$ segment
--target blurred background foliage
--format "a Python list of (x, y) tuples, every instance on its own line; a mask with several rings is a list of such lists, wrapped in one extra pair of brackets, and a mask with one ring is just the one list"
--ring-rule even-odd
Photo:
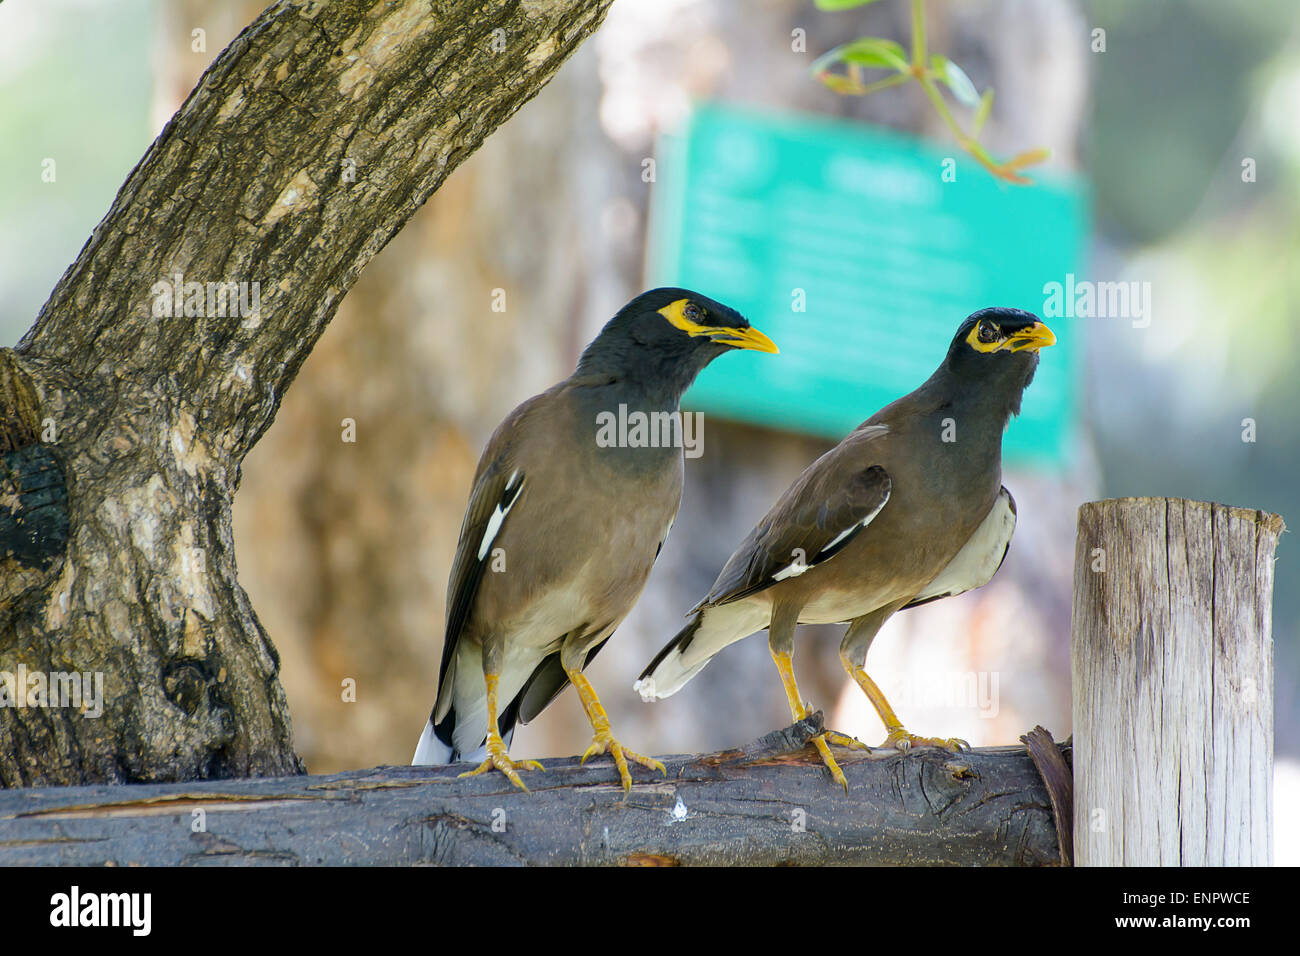
[[(1092, 108), (1085, 130), (1084, 164), (1095, 186), (1099, 266), (1154, 285), (1156, 320), (1146, 337), (1108, 328), (1094, 338), (1089, 367), (1092, 429), (1105, 496), (1160, 494), (1216, 500), (1278, 512), (1295, 527), (1300, 520), (1300, 192), (1300, 44), (1295, 4), (1281, 0), (1227, 5), (1206, 0), (1157, 0), (1140, 4), (1094, 0), (1084, 6), (1089, 22), (1107, 25), (1109, 49), (1091, 74)], [(1300, 755), (1300, 557), (1286, 538), (1279, 549), (1274, 600), (1279, 754)], [(1240, 441), (1245, 418), (1257, 423), (1257, 442)], [(1245, 159), (1254, 160), (1256, 181), (1242, 182)]]
[[(460, 169), (362, 277), (289, 393), (275, 425), (247, 461), (235, 516), (242, 579), (282, 656), (298, 746), (314, 772), (408, 759), (434, 693), (446, 576), (474, 463), (487, 435), (509, 408), (568, 373), (582, 344), (641, 284), (648, 188), (639, 175), (658, 135), (679, 125), (692, 100), (712, 98), (865, 120), (941, 139), (949, 135), (918, 90), (898, 88), (863, 98), (838, 96), (808, 75), (814, 57), (860, 35), (909, 40), (909, 4), (892, 0), (845, 12), (818, 11), (811, 0), (616, 0), (606, 24), (545, 90)], [(1145, 330), (1118, 319), (1087, 320), (1083, 419), (1088, 437), (1075, 474), (1007, 476), (1021, 506), (1021, 523), (1008, 565), (986, 590), (899, 616), (872, 651), (876, 675), (914, 731), (961, 734), (976, 743), (1009, 743), (1037, 721), (1068, 734), (1068, 620), (1074, 508), (1089, 497), (1177, 495), (1271, 510), (1300, 523), (1300, 236), (1296, 220), (1300, 143), (1300, 33), (1292, 0), (1226, 4), (1212, 0), (1025, 0), (1021, 3), (928, 1), (932, 43), (998, 96), (984, 137), (999, 157), (1046, 144), (1054, 165), (1086, 175), (1095, 190), (1089, 279), (1151, 282), (1154, 322)], [(16, 343), (144, 150), (216, 53), (259, 11), (261, 3), (229, 0), (7, 0), (0, 16), (0, 345)], [(624, 740), (645, 753), (733, 746), (785, 721), (784, 704), (761, 638), (741, 643), (673, 700), (646, 709), (626, 689), (754, 520), (825, 442), (711, 421), (706, 457), (690, 464), (682, 514), (641, 604), (592, 671)], [(1300, 796), (1300, 562), (1288, 534), (1279, 550), (1275, 596), (1278, 786)], [(986, 721), (899, 703), (936, 668), (1001, 673), (1002, 715)], [(807, 638), (798, 663), (806, 690), (845, 729), (874, 742), (879, 725), (844, 693), (833, 628)], [(565, 697), (518, 737), (516, 757), (576, 752), (587, 741), (578, 705)], [(1278, 814), (1279, 863), (1295, 857), (1300, 834)], [(341, 418), (358, 420), (357, 445), (339, 442)], [(494, 287), (509, 292), (507, 315), (487, 311)], [(358, 703), (340, 703), (343, 678), (358, 679)], [(57, 160), (56, 182), (41, 181), (45, 158)], [(1257, 441), (1242, 442), (1243, 419), (1256, 422)], [(791, 51), (794, 29), (806, 31), (806, 52)], [(1105, 52), (1092, 52), (1095, 29), (1105, 30)], [(206, 49), (194, 50), (194, 29), (205, 29)], [(1253, 160), (1255, 181), (1243, 181), (1243, 160)]]

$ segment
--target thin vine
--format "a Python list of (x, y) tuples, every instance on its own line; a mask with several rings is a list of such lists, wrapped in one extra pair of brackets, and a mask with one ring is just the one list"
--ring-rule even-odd
[[(810, 68), (814, 75), (829, 88), (841, 94), (864, 96), (916, 80), (960, 147), (996, 178), (1014, 184), (1032, 184), (1032, 180), (1020, 172), (1023, 168), (1045, 161), (1051, 153), (1045, 148), (1029, 150), (1005, 161), (998, 161), (979, 142), (980, 133), (992, 109), (994, 90), (988, 87), (981, 96), (965, 72), (945, 55), (927, 53), (924, 0), (911, 0), (912, 16), (911, 57), (899, 42), (879, 37), (864, 37), (839, 46), (817, 59)], [(957, 101), (974, 111), (969, 131), (957, 120), (940, 91), (940, 84), (947, 87)], [(816, 6), (824, 10), (843, 10), (865, 5), (877, 0), (815, 0)], [(864, 69), (884, 69), (892, 71), (891, 75), (869, 82), (864, 81)], [(837, 63), (846, 66), (843, 73), (831, 72)]]

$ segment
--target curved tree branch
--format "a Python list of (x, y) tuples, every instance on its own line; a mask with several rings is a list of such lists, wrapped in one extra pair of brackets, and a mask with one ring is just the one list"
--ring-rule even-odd
[[(601, 21), (611, 0), (279, 0), (222, 52), (137, 166), (15, 352), (0, 353), (0, 433), (36, 435), (65, 481), (67, 541), (42, 536), (34, 549), (0, 543), (0, 674), (87, 675), (89, 694), (102, 674), (102, 717), (9, 682), (29, 706), (0, 706), (0, 783), (10, 786), (294, 773), (303, 770), (294, 752), (276, 652), (237, 581), (229, 510), (243, 458), (272, 422), (282, 396), (357, 276), (455, 167), (536, 92)], [(36, 503), (12, 462), (0, 469), (0, 503), (18, 527)]]

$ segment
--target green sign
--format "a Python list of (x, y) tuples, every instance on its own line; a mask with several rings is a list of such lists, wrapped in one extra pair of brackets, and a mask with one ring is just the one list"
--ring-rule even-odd
[[(684, 138), (665, 138), (659, 147), (652, 209), (649, 284), (690, 287), (736, 308), (779, 344), (780, 356), (739, 353), (708, 367), (684, 399), (684, 406), (733, 419), (839, 439), (883, 405), (919, 386), (940, 363), (961, 320), (983, 306), (1011, 306), (1043, 315), (1046, 285), (1080, 274), (1086, 230), (1087, 193), (1079, 182), (1037, 173), (1032, 187), (1000, 184), (954, 145), (923, 141), (867, 126), (804, 115), (775, 115), (710, 104), (696, 108)], [(1040, 369), (1003, 443), (1007, 462), (1061, 465), (1069, 449), (1074, 428), (1079, 352), (1077, 330), (1070, 320), (1052, 319), (1059, 345), (1042, 351)]]

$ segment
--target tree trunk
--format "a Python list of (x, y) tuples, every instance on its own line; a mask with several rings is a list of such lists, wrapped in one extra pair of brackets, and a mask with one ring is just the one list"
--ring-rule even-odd
[[(31, 526), (30, 509), (57, 507), (65, 492), (67, 536), (9, 534), (0, 541), (0, 678), (0, 696), (17, 697), (0, 709), (0, 781), (5, 787), (299, 773), (275, 652), (236, 577), (230, 510), (243, 458), (272, 422), (282, 396), (358, 274), (457, 165), (535, 93), (602, 19), (611, 0), (486, 4), (461, 0), (386, 2), (280, 2), (272, 5), (220, 55), (135, 170), (16, 350), (0, 352), (0, 435), (8, 435), (0, 503), (14, 526)], [(55, 706), (56, 675), (73, 672), (103, 684), (103, 700), (88, 706)], [(43, 480), (41, 495), (12, 479), (31, 467), (31, 448), (47, 450), (62, 481)], [(220, 283), (244, 284), (238, 311), (213, 292)], [(174, 286), (180, 312), (165, 313)]]
[(1133, 498), (1086, 503), (1079, 509), (1072, 629), (1076, 861), (1079, 866), (1270, 865), (1272, 852), (1273, 660), (1271, 617), (1274, 553), (1284, 525), (1280, 516), (1254, 510), (1177, 499)]

